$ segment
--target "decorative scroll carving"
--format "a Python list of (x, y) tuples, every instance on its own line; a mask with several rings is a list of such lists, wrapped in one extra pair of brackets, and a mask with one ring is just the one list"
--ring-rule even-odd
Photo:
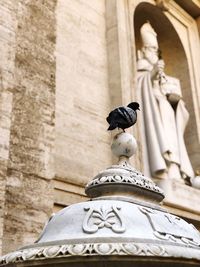
[(179, 242), (190, 245), (200, 247), (200, 235), (193, 225), (188, 223), (180, 218), (170, 214), (162, 212), (157, 211), (149, 208), (143, 207), (142, 206), (139, 210), (147, 216), (152, 227), (154, 231), (154, 235), (158, 238), (164, 240), (170, 240), (174, 242)]
[(87, 213), (84, 219), (83, 224), (83, 231), (90, 234), (95, 233), (100, 229), (106, 227), (106, 228), (110, 228), (113, 232), (117, 233), (121, 233), (125, 232), (125, 228), (123, 222), (119, 213), (119, 211), (121, 208), (117, 206), (118, 207), (113, 206), (110, 208), (108, 208), (104, 206), (103, 206), (99, 208), (94, 208), (86, 207), (85, 210)]

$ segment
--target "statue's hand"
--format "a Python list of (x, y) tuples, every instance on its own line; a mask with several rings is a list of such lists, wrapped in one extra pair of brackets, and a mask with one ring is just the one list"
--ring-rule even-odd
[(154, 80), (155, 78), (159, 80), (161, 77), (161, 76), (165, 76), (164, 71), (165, 64), (163, 60), (158, 60), (156, 64), (154, 65), (152, 70), (151, 72), (151, 76)]
[(165, 64), (163, 60), (159, 60), (157, 63), (157, 66), (158, 72), (163, 72), (164, 70)]

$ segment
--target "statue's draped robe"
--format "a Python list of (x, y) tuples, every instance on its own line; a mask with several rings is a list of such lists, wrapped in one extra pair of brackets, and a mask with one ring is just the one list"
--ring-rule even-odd
[(144, 131), (146, 140), (147, 159), (149, 164), (149, 168), (150, 174), (154, 177), (159, 177), (159, 174), (163, 172), (167, 172), (170, 163), (176, 163), (180, 169), (180, 173), (188, 177), (193, 177), (194, 175), (193, 170), (188, 155), (185, 144), (183, 135), (189, 118), (189, 115), (185, 107), (184, 101), (179, 99), (175, 111), (167, 99), (166, 96), (156, 91), (152, 83), (150, 71), (141, 70), (143, 71), (138, 71), (138, 91), (142, 114), (142, 130)]

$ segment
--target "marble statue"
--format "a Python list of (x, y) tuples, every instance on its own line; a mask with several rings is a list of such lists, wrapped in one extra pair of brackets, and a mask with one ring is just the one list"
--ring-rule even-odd
[(144, 153), (146, 156), (145, 163), (148, 166), (146, 172), (150, 175), (156, 178), (169, 178), (181, 181), (189, 181), (194, 175), (193, 169), (188, 155), (184, 140), (184, 132), (189, 119), (189, 115), (182, 97), (180, 84), (179, 80), (173, 77), (166, 75), (164, 71), (165, 64), (160, 55), (156, 32), (155, 32), (149, 22), (142, 25), (140, 30), (143, 46), (138, 52), (137, 70), (138, 76), (137, 82), (138, 86), (137, 90), (142, 112), (142, 131), (144, 135), (146, 146)]

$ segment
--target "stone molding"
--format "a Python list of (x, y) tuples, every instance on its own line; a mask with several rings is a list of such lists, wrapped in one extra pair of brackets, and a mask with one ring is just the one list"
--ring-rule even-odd
[(111, 183), (116, 184), (114, 183), (125, 184), (130, 184), (147, 189), (158, 193), (163, 194), (163, 191), (155, 184), (151, 181), (144, 178), (144, 177), (140, 179), (140, 180), (133, 176), (128, 177), (128, 176), (121, 175), (117, 175), (113, 176), (109, 175), (111, 176), (105, 176), (95, 179), (88, 183), (86, 190), (90, 187), (102, 184), (106, 184)]
[(93, 193), (98, 186), (98, 190), (102, 190), (103, 186), (112, 185), (112, 193), (114, 189), (115, 191), (115, 187), (116, 185), (119, 189), (119, 186), (128, 186), (130, 190), (133, 189), (134, 186), (137, 191), (138, 188), (147, 190), (155, 194), (155, 193), (161, 197), (158, 197), (164, 199), (164, 191), (158, 186), (150, 179), (146, 177), (140, 172), (135, 169), (126, 161), (124, 161), (123, 164), (117, 165), (113, 165), (105, 170), (101, 172), (92, 179), (86, 186), (85, 191), (88, 196), (93, 197), (94, 197), (96, 193), (97, 192)]
[(194, 258), (200, 260), (200, 253), (199, 249), (196, 249), (191, 246), (187, 247), (178, 246), (175, 251), (174, 246), (162, 244), (162, 245), (157, 244), (129, 242), (130, 243), (97, 243), (60, 245), (51, 246), (45, 247), (39, 247), (21, 250), (8, 254), (0, 258), (0, 265), (5, 265), (3, 264), (22, 262), (34, 260), (40, 260), (51, 259), (76, 256), (96, 256), (100, 255), (109, 256), (113, 255), (126, 256), (128, 255), (133, 256), (169, 257), (182, 257), (190, 259)]

